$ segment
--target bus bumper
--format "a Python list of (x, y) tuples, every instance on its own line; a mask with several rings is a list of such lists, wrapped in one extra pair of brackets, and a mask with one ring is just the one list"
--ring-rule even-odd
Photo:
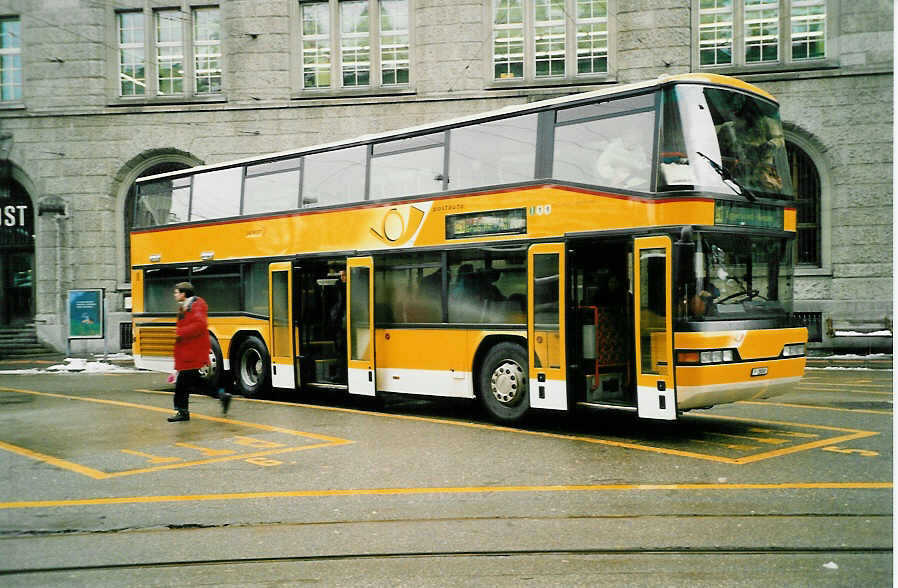
[(766, 399), (792, 391), (803, 375), (806, 361), (804, 357), (706, 366), (677, 366), (676, 371), (677, 410), (686, 410), (746, 400)]

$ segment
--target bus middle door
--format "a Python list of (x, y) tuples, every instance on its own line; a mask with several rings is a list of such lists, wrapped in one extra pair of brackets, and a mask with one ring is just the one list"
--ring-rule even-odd
[(528, 349), (530, 406), (534, 408), (567, 410), (565, 314), (566, 305), (565, 250), (563, 243), (542, 243), (531, 245), (528, 254)]
[(348, 379), (348, 391), (352, 394), (375, 396), (376, 390), (374, 340), (374, 327), (373, 258), (369, 257), (347, 258), (348, 298), (346, 328)]
[(269, 328), (271, 383), (273, 387), (293, 389), (298, 385), (294, 358), (293, 337), (292, 276), (292, 262), (276, 262), (269, 264)]
[(634, 327), (638, 416), (642, 418), (676, 420), (676, 397), (672, 358), (672, 294), (671, 239), (666, 236), (635, 238), (633, 262)]

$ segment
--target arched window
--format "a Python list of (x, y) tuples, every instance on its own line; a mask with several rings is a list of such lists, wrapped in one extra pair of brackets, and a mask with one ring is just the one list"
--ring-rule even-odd
[[(124, 246), (125, 258), (125, 281), (130, 282), (131, 255), (130, 242), (130, 232), (135, 222), (136, 183), (132, 183), (129, 187), (125, 204), (124, 215), (124, 228), (125, 242)], [(142, 177), (184, 169), (191, 166), (184, 163), (178, 162), (164, 162), (152, 166), (140, 173), (138, 177)]]
[(795, 250), (795, 260), (797, 264), (810, 265), (817, 267), (821, 266), (821, 178), (816, 166), (810, 156), (803, 150), (795, 144), (787, 141), (786, 146), (792, 177), (792, 181), (796, 194), (797, 218), (797, 244)]

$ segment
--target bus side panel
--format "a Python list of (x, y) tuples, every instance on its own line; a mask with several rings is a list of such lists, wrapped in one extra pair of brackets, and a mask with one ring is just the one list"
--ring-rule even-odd
[(144, 323), (134, 327), (134, 347), (132, 351), (136, 368), (154, 371), (170, 372), (174, 370), (174, 361), (173, 354), (175, 339), (175, 327), (170, 324), (153, 325)]
[(472, 376), (469, 370), (468, 331), (462, 329), (426, 328), (380, 328), (375, 330), (377, 366), (377, 391), (426, 395), (469, 398), (473, 396)]
[(236, 349), (231, 350), (231, 343), (238, 332), (249, 332), (261, 338), (267, 346), (269, 345), (267, 333), (268, 329), (267, 321), (260, 319), (252, 319), (244, 317), (210, 317), (208, 323), (211, 334), (218, 340), (223, 356), (224, 370), (230, 371), (230, 352), (236, 352)]
[[(528, 210), (526, 230), (519, 238), (547, 238), (569, 233), (661, 225), (714, 224), (714, 201), (672, 199), (657, 201), (635, 198), (624, 198), (608, 193), (589, 192), (554, 186), (536, 186), (506, 192), (450, 197), (433, 206), (433, 202), (365, 204), (357, 207), (320, 213), (308, 212), (264, 218), (214, 222), (203, 225), (165, 228), (132, 234), (132, 258), (135, 263), (148, 263), (151, 256), (159, 255), (166, 263), (195, 262), (195, 252), (209, 249), (214, 250), (216, 259), (242, 259), (292, 255), (310, 252), (357, 250), (372, 251), (401, 247), (446, 245), (446, 219), (461, 210), (471, 212), (522, 208)], [(383, 236), (385, 222), (401, 219), (404, 232), (393, 242)], [(478, 242), (505, 242), (509, 235), (479, 237)], [(341, 227), (340, 231), (331, 230), (335, 226)]]
[(132, 313), (142, 313), (144, 310), (144, 301), (143, 294), (144, 290), (143, 283), (143, 276), (144, 274), (142, 270), (131, 270), (132, 298)]
[(450, 328), (377, 328), (376, 332), (377, 376), (377, 387), (378, 391), (424, 395), (469, 398), (474, 398), (478, 374), (472, 371), (475, 356), (486, 338), (492, 336), (501, 336), (504, 341), (513, 336), (525, 342), (524, 331), (498, 331)]

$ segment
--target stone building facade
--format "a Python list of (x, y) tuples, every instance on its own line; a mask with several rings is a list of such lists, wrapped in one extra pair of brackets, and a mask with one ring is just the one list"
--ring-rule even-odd
[(734, 75), (765, 88), (780, 100), (797, 184), (801, 188), (796, 304), (819, 347), (890, 347), (891, 337), (857, 337), (857, 333), (892, 329), (892, 235), (893, 7), (888, 0), (764, 0), (339, 0), (0, 0), (0, 231), (0, 323), (35, 323), (42, 339), (62, 350), (67, 340), (67, 291), (84, 288), (103, 288), (108, 312), (106, 341), (81, 342), (74, 351), (117, 349), (125, 344), (119, 324), (129, 322), (128, 228), (134, 180), (142, 175), (294, 148), (669, 74), (704, 71)]

